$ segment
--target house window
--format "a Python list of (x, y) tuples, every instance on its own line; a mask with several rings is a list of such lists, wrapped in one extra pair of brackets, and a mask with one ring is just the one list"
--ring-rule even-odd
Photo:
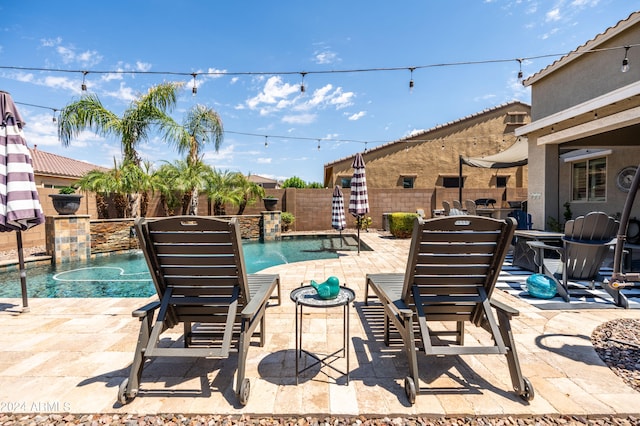
[(351, 177), (343, 177), (341, 178), (340, 179), (340, 186), (343, 188), (350, 188), (351, 184)]
[(414, 188), (414, 183), (415, 177), (411, 176), (403, 176), (402, 179), (402, 187), (406, 189), (409, 189)]
[(443, 187), (448, 188), (458, 188), (459, 186), (459, 178), (457, 177), (443, 177), (442, 180)]
[(500, 188), (504, 188), (508, 186), (507, 185), (508, 176), (496, 176), (496, 187)]
[(596, 158), (583, 161), (572, 162), (572, 201), (606, 201), (606, 158)]
[(525, 117), (527, 116), (527, 112), (510, 112), (508, 113), (507, 114), (507, 124), (515, 125), (519, 125), (524, 124)]

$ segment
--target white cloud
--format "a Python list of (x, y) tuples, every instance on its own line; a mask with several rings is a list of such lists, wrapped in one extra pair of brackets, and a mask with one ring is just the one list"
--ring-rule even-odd
[(315, 52), (314, 57), (316, 63), (319, 64), (331, 64), (337, 62), (339, 62), (339, 58), (335, 52), (327, 51), (323, 51), (321, 52)]
[(360, 112), (353, 114), (348, 117), (348, 120), (354, 121), (358, 120), (366, 115), (366, 112), (364, 111), (360, 111)]
[[(56, 88), (68, 90), (75, 93), (79, 93), (81, 90), (81, 84), (80, 80), (71, 80), (65, 77), (53, 76), (47, 76), (42, 80), (37, 83), (51, 88)], [(91, 82), (87, 82), (87, 86), (91, 86)]]
[(262, 91), (256, 96), (246, 101), (248, 107), (253, 110), (258, 109), (261, 104), (266, 104), (271, 105), (275, 104), (281, 100), (285, 99), (292, 94), (298, 92), (299, 88), (297, 85), (291, 85), (287, 83), (283, 83), (281, 77), (277, 76), (272, 76), (266, 82)]
[(257, 158), (256, 161), (259, 164), (271, 164), (272, 162), (272, 158)]
[(282, 121), (286, 123), (295, 124), (309, 124), (315, 121), (316, 117), (317, 117), (316, 114), (300, 114), (298, 115), (288, 115), (282, 118)]
[(140, 71), (145, 72), (149, 71), (152, 67), (152, 65), (148, 63), (137, 61), (135, 66), (136, 70)]
[(106, 96), (110, 96), (123, 101), (130, 102), (138, 98), (138, 97), (134, 91), (131, 87), (127, 87), (125, 82), (121, 82), (119, 87), (117, 91), (106, 92)]
[(546, 13), (546, 21), (548, 22), (555, 21), (559, 21), (561, 18), (561, 14), (559, 8), (555, 8)]

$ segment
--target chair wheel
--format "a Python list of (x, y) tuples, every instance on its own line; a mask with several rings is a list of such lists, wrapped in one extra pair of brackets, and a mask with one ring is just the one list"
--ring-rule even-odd
[(131, 396), (127, 394), (127, 389), (129, 381), (129, 379), (125, 378), (121, 383), (119, 386), (117, 400), (120, 404), (125, 405), (132, 401), (135, 397), (135, 395)]
[(405, 393), (408, 399), (411, 404), (414, 404), (416, 399), (416, 388), (414, 380), (410, 377), (405, 377), (404, 386)]
[(523, 377), (524, 386), (523, 393), (519, 395), (523, 400), (528, 401), (529, 401), (533, 400), (535, 396), (535, 392), (533, 386), (529, 380), (530, 379), (524, 378)]
[(246, 378), (242, 381), (240, 388), (238, 398), (239, 396), (239, 401), (241, 405), (245, 406), (247, 404), (250, 394), (250, 380)]

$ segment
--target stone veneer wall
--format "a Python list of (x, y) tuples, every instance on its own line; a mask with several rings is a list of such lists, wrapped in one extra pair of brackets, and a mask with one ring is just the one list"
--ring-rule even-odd
[(91, 253), (94, 254), (135, 249), (139, 247), (137, 238), (133, 230), (133, 219), (106, 219), (104, 220), (92, 220), (90, 225), (91, 231)]
[(90, 215), (55, 215), (46, 217), (45, 227), (46, 231), (46, 251), (49, 256), (52, 256), (52, 263), (60, 263), (72, 261), (84, 261), (88, 260), (91, 254), (91, 246)]

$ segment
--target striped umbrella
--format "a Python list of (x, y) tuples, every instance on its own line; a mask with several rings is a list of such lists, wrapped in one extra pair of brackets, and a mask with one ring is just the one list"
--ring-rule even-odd
[(346, 221), (344, 209), (344, 201), (342, 192), (339, 186), (336, 185), (333, 193), (332, 204), (332, 227), (337, 230), (342, 231), (346, 226)]
[[(351, 194), (349, 204), (349, 211), (352, 215), (356, 216), (358, 225), (360, 224), (363, 216), (369, 212), (369, 204), (367, 190), (365, 170), (365, 164), (361, 153), (357, 153), (352, 164), (354, 171), (351, 181)], [(358, 254), (360, 251), (360, 226), (357, 226), (358, 240)]]
[(24, 123), (9, 93), (0, 91), (0, 116), (1, 120), (0, 131), (0, 232), (16, 231), (23, 304), (23, 312), (28, 311), (28, 306), (24, 260), (21, 232), (44, 222), (44, 217), (35, 182), (31, 156), (25, 141), (22, 130)]

